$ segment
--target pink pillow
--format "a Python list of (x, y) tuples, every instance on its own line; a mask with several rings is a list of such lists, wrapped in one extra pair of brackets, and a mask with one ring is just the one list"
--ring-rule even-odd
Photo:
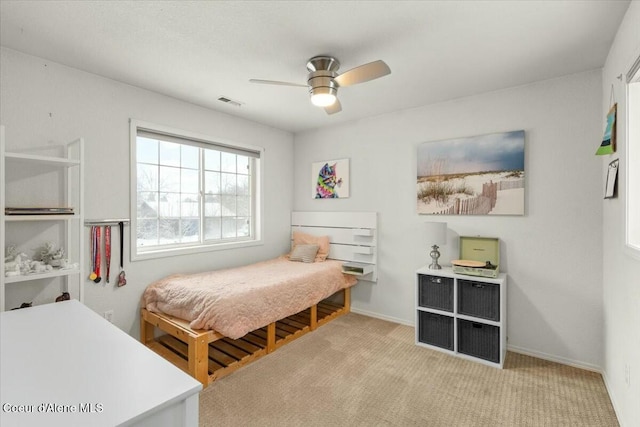
[(297, 231), (293, 231), (293, 246), (300, 245), (318, 245), (318, 251), (315, 258), (315, 262), (320, 262), (325, 261), (329, 253), (329, 246), (330, 242), (328, 236), (315, 236), (304, 233)]

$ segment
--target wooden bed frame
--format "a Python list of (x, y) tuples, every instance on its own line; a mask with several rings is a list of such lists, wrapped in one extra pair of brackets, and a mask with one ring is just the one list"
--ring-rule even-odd
[[(346, 288), (325, 300), (298, 313), (251, 332), (240, 339), (234, 340), (212, 330), (194, 330), (189, 327), (189, 322), (172, 316), (141, 310), (140, 333), (141, 342), (201, 382), (204, 387), (288, 343), (314, 330), (319, 326), (350, 312), (351, 298), (350, 288)], [(377, 281), (377, 214), (373, 212), (293, 212), (291, 220), (292, 230), (315, 235), (328, 235), (330, 239), (330, 249), (328, 258), (368, 265), (370, 273), (360, 276), (358, 280)], [(342, 294), (342, 305), (334, 302)], [(165, 334), (156, 335), (156, 328)]]
[[(205, 388), (214, 381), (225, 376), (292, 341), (310, 332), (336, 318), (350, 312), (350, 287), (337, 292), (343, 294), (343, 305), (338, 304), (327, 299), (301, 312), (275, 322), (235, 340), (228, 338), (213, 330), (194, 330), (189, 327), (189, 322), (169, 315), (156, 313), (141, 308), (140, 339), (142, 343), (202, 383)], [(165, 334), (155, 337), (155, 328), (161, 329)]]

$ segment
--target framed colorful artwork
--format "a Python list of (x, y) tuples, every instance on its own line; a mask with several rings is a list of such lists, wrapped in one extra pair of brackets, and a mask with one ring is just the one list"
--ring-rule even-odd
[(350, 196), (349, 173), (349, 159), (341, 159), (337, 160), (330, 160), (312, 163), (311, 173), (312, 187), (312, 197), (318, 199), (343, 198), (347, 198)]
[(422, 214), (465, 215), (524, 215), (525, 192), (525, 134), (523, 130), (423, 143), (418, 146), (417, 159), (417, 213)]
[(596, 150), (596, 155), (600, 155), (611, 154), (616, 151), (616, 120), (617, 104), (613, 104), (608, 113), (606, 118), (606, 122), (605, 129), (602, 141), (600, 147)]

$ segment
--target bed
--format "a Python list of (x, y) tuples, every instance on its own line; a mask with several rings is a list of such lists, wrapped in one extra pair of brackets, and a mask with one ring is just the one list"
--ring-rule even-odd
[(142, 296), (140, 339), (145, 345), (191, 375), (205, 386), (251, 362), (312, 331), (318, 327), (350, 311), (350, 289), (357, 281), (350, 270), (347, 275), (342, 265), (347, 262), (368, 266), (366, 274), (358, 279), (375, 280), (376, 248), (376, 213), (331, 213), (293, 212), (292, 217), (292, 236), (326, 236), (325, 262), (295, 262), (286, 256), (241, 267), (188, 275), (172, 275), (149, 285)]

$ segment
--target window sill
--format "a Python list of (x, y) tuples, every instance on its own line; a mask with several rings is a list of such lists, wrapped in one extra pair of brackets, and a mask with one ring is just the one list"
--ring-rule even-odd
[(640, 250), (628, 244), (625, 245), (625, 250), (624, 252), (630, 257), (638, 261), (640, 261)]
[(169, 257), (203, 253), (214, 251), (227, 250), (247, 247), (260, 246), (264, 244), (261, 239), (248, 241), (223, 243), (212, 245), (203, 245), (181, 248), (161, 249), (139, 253), (132, 251), (131, 261), (134, 262)]

